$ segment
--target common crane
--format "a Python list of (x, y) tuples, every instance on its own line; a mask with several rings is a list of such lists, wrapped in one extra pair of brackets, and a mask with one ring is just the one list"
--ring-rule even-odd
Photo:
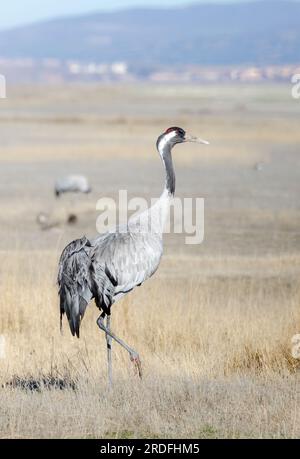
[(172, 159), (171, 150), (177, 144), (185, 142), (195, 142), (208, 144), (208, 142), (192, 136), (187, 135), (183, 129), (176, 127), (171, 127), (158, 137), (157, 148), (163, 163), (166, 175), (165, 186), (161, 196), (151, 208), (130, 219), (126, 225), (120, 225), (114, 230), (98, 236), (93, 240), (88, 240), (85, 236), (72, 242), (63, 250), (59, 263), (58, 279), (60, 302), (60, 317), (62, 326), (62, 315), (66, 313), (72, 334), (79, 336), (80, 325), (87, 306), (93, 298), (101, 313), (97, 321), (98, 327), (106, 333), (109, 387), (112, 382), (112, 368), (111, 345), (113, 339), (126, 350), (135, 364), (140, 378), (142, 374), (140, 359), (138, 353), (113, 333), (110, 328), (111, 308), (114, 303), (136, 287), (140, 285), (154, 274), (158, 267), (163, 253), (163, 234), (164, 224), (168, 213), (170, 201), (175, 191), (175, 176)]
[(91, 193), (91, 188), (89, 184), (88, 180), (85, 176), (79, 175), (69, 175), (58, 179), (55, 183), (55, 193), (56, 197), (60, 197), (62, 194), (70, 192), (71, 193)]

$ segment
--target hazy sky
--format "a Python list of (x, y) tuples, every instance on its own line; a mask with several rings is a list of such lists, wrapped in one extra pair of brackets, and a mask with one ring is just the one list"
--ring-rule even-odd
[(237, 1), (245, 1), (243, 0), (217, 0), (213, 1), (209, 0), (42, 0), (2, 0), (0, 10), (0, 28), (6, 28), (39, 20), (64, 15), (86, 13), (97, 10), (109, 10), (119, 8), (124, 8), (132, 6), (166, 6), (175, 5), (179, 6), (194, 3), (221, 3)]

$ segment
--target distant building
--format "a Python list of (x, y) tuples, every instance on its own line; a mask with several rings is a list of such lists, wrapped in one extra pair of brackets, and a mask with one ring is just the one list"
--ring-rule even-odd
[(127, 62), (120, 61), (112, 62), (105, 62), (70, 60), (63, 61), (58, 59), (46, 58), (40, 60), (28, 59), (6, 59), (0, 57), (0, 74), (4, 75), (12, 83), (35, 82), (56, 82), (81, 81), (85, 82), (92, 81), (121, 81), (140, 80), (156, 82), (179, 82), (183, 83), (194, 82), (212, 83), (225, 82), (259, 83), (266, 81), (290, 81), (293, 75), (300, 73), (300, 64), (275, 66), (227, 66), (221, 67), (189, 65), (177, 67), (165, 67), (157, 65), (152, 69), (149, 65), (146, 72), (137, 65), (134, 71)]

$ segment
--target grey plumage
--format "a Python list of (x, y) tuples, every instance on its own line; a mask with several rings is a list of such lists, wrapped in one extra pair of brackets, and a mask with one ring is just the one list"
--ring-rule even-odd
[(59, 263), (58, 279), (60, 302), (60, 319), (62, 328), (62, 317), (65, 312), (68, 319), (71, 332), (79, 337), (79, 333), (80, 321), (83, 317), (87, 306), (92, 297), (92, 283), (90, 270), (91, 264), (89, 253), (91, 245), (87, 238), (83, 237), (70, 243), (64, 250), (61, 255)]
[(154, 234), (134, 233), (129, 227), (127, 232), (107, 233), (90, 242), (86, 237), (71, 242), (64, 250), (60, 258), (58, 278), (61, 316), (66, 312), (72, 334), (79, 336), (80, 323), (83, 317), (87, 304), (94, 298), (98, 308), (108, 314), (112, 305), (123, 296), (152, 276), (158, 267), (162, 253), (162, 243), (160, 235)]
[(55, 194), (58, 198), (62, 193), (87, 193), (91, 192), (91, 188), (89, 184), (88, 180), (85, 176), (79, 175), (69, 175), (58, 179), (55, 183)]
[(255, 171), (260, 172), (262, 171), (264, 167), (264, 163), (262, 162), (257, 162), (256, 164), (255, 162), (254, 169)]
[[(101, 313), (97, 321), (98, 327), (106, 333), (108, 360), (109, 381), (111, 385), (111, 340), (114, 340), (129, 352), (131, 360), (135, 362), (139, 374), (141, 377), (141, 366), (138, 354), (110, 330), (110, 322), (111, 306), (118, 300), (136, 287), (141, 285), (154, 274), (159, 265), (163, 251), (163, 232), (165, 220), (168, 214), (169, 204), (175, 190), (175, 176), (171, 153), (172, 147), (178, 143), (190, 141), (195, 142), (208, 143), (194, 137), (187, 136), (184, 130), (175, 127), (169, 129), (157, 139), (157, 148), (165, 168), (166, 176), (165, 188), (159, 200), (149, 209), (134, 218), (130, 219), (127, 226), (120, 226), (115, 230), (101, 235), (90, 241), (86, 237), (73, 241), (64, 249), (59, 262), (58, 282), (59, 288), (61, 318), (66, 313), (72, 334), (79, 337), (80, 329), (80, 324), (88, 304), (93, 298)], [(107, 326), (103, 324), (107, 317)]]

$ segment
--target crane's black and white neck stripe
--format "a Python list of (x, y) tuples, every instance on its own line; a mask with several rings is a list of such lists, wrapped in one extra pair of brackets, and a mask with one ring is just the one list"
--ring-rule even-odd
[(174, 168), (172, 159), (172, 155), (171, 151), (174, 145), (178, 143), (184, 142), (185, 132), (182, 128), (173, 127), (168, 129), (165, 133), (160, 136), (157, 141), (157, 149), (160, 155), (163, 162), (165, 168), (166, 176), (165, 188), (169, 194), (173, 196), (175, 192), (175, 184), (176, 184)]

